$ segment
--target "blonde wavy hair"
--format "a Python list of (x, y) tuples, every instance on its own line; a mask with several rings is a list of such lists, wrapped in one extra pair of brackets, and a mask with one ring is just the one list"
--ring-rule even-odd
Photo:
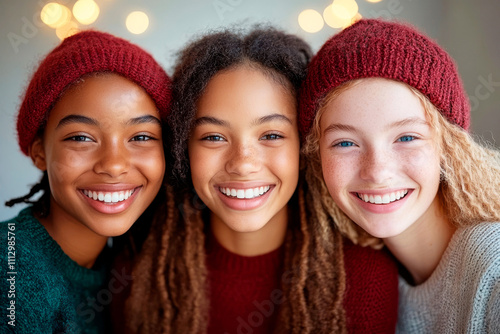
[[(449, 122), (429, 100), (426, 96), (416, 89), (404, 83), (419, 99), (423, 106), (427, 120), (433, 129), (437, 139), (436, 144), (440, 153), (441, 175), (441, 181), (438, 193), (443, 204), (444, 211), (450, 221), (457, 226), (473, 225), (482, 222), (489, 222), (500, 221), (500, 152), (492, 146), (475, 140), (471, 135), (462, 128)], [(345, 83), (332, 90), (320, 101), (318, 110), (310, 132), (306, 138), (303, 148), (303, 152), (306, 157), (306, 180), (309, 186), (311, 195), (316, 206), (321, 207), (332, 218), (340, 232), (356, 244), (378, 248), (383, 246), (382, 240), (371, 236), (352, 221), (335, 203), (329, 193), (322, 174), (321, 158), (319, 150), (319, 141), (321, 137), (320, 120), (328, 104), (335, 99), (343, 92), (364, 80), (356, 79)]]

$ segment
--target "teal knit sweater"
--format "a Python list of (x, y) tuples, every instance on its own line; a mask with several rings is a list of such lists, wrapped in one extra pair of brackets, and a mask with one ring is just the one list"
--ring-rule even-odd
[(105, 306), (110, 302), (111, 293), (105, 288), (106, 272), (104, 268), (98, 271), (82, 267), (68, 257), (51, 237), (37, 219), (33, 217), (31, 208), (26, 208), (16, 217), (8, 221), (0, 223), (0, 254), (1, 305), (0, 332), (29, 333), (101, 333), (105, 331), (103, 319), (107, 318)]
[(475, 226), (460, 228), (454, 234), (439, 264), (429, 279), (418, 286), (410, 286), (404, 279), (400, 278), (400, 289), (399, 318), (396, 331), (403, 334), (422, 333), (475, 333), (479, 334), (488, 333), (500, 333), (500, 223), (483, 223)]

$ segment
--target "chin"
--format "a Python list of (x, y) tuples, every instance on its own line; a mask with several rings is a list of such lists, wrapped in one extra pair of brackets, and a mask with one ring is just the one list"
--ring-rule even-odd
[(109, 224), (109, 222), (106, 226), (102, 226), (102, 225), (92, 229), (95, 233), (101, 236), (106, 237), (115, 237), (120, 236), (124, 234), (130, 229), (133, 224), (124, 224), (121, 221), (120, 226), (113, 226), (113, 223)]
[(265, 225), (259, 224), (255, 224), (246, 222), (242, 222), (242, 223), (235, 225), (228, 225), (229, 228), (233, 231), (239, 233), (247, 233), (256, 232), (262, 229)]

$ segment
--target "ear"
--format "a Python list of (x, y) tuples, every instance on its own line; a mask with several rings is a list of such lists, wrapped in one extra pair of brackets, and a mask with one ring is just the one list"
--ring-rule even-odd
[(33, 142), (29, 148), (29, 155), (31, 158), (35, 166), (42, 171), (46, 171), (47, 168), (46, 163), (45, 153), (43, 143), (43, 141), (41, 137), (37, 137)]

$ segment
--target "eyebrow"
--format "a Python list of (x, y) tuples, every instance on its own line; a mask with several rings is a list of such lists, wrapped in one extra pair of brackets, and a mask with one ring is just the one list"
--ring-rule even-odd
[(401, 127), (401, 126), (417, 124), (424, 125), (429, 125), (429, 123), (425, 120), (422, 119), (418, 117), (411, 117), (393, 123), (388, 126), (389, 127)]
[(197, 118), (194, 122), (193, 127), (196, 127), (205, 124), (219, 125), (220, 126), (229, 127), (229, 123), (227, 122), (214, 117), (211, 117), (205, 116), (203, 117)]
[[(390, 124), (385, 129), (400, 127), (408, 125), (418, 124), (423, 125), (428, 125), (428, 122), (418, 117), (412, 117), (397, 121)], [(355, 132), (356, 128), (354, 126), (342, 124), (338, 124), (334, 123), (335, 124), (330, 124), (323, 132), (323, 134), (330, 132), (338, 131)]]
[(355, 132), (355, 128), (353, 126), (341, 124), (337, 124), (333, 123), (335, 124), (331, 124), (323, 131), (323, 135), (329, 132), (339, 131), (354, 132)]
[[(283, 121), (288, 123), (293, 124), (291, 120), (287, 117), (281, 114), (274, 113), (274, 114), (264, 116), (252, 121), (252, 126), (260, 125), (266, 123), (277, 120), (279, 121)], [(227, 127), (231, 126), (228, 122), (214, 117), (209, 117), (206, 116), (198, 118), (194, 121), (194, 127), (205, 124), (209, 124)]]
[(81, 123), (89, 125), (98, 125), (98, 121), (92, 118), (80, 115), (68, 115), (59, 121), (58, 126), (57, 124), (56, 129), (65, 125), (75, 123)]
[[(75, 123), (85, 124), (95, 126), (99, 125), (99, 122), (93, 118), (81, 115), (72, 115), (67, 116), (60, 120), (56, 128), (56, 129), (63, 126), (70, 124)], [(157, 124), (161, 126), (161, 122), (158, 118), (151, 115), (145, 115), (130, 119), (127, 123), (129, 125), (134, 125), (148, 123), (153, 123)]]
[(129, 125), (134, 125), (148, 123), (153, 123), (157, 124), (161, 126), (161, 122), (157, 117), (150, 115), (143, 115), (145, 116), (141, 116), (134, 118), (130, 119), (127, 123)]
[(291, 120), (287, 117), (284, 115), (276, 113), (273, 114), (264, 116), (253, 121), (252, 124), (253, 125), (262, 125), (262, 124), (277, 120), (279, 121), (283, 121), (288, 123), (293, 124)]

